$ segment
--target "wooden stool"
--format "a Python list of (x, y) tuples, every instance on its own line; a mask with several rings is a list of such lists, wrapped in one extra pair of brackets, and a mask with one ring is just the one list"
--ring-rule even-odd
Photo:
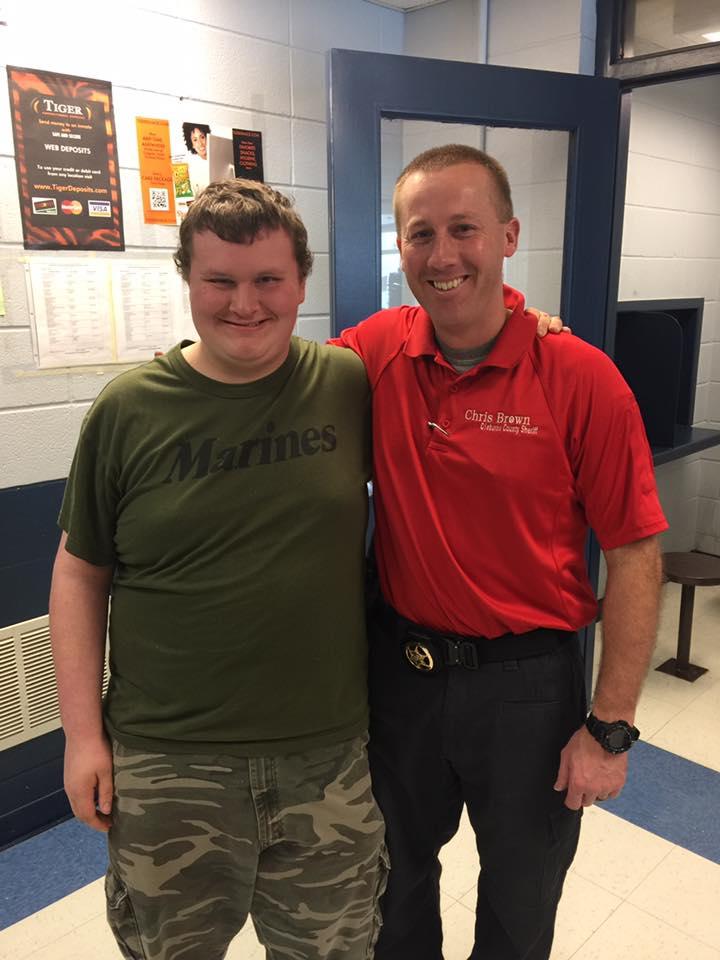
[(720, 557), (695, 551), (691, 552), (671, 552), (663, 554), (663, 564), (665, 577), (668, 581), (682, 584), (677, 651), (677, 657), (669, 659), (655, 669), (659, 671), (693, 682), (708, 669), (689, 663), (695, 586), (720, 586)]

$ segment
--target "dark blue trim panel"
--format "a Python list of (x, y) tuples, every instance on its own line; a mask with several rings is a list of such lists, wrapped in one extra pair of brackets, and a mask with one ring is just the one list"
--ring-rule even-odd
[[(53, 562), (60, 535), (57, 520), (65, 484), (63, 479), (0, 490), (0, 626), (7, 626), (46, 615)], [(62, 731), (58, 730), (12, 748), (0, 751), (0, 849), (68, 816), (70, 811), (62, 786), (62, 761), (64, 742)]]
[(44, 615), (48, 612), (48, 598), (52, 566), (60, 535), (57, 520), (65, 484), (63, 479), (0, 490), (0, 528), (3, 532), (0, 542), (0, 626), (6, 626)]
[(61, 730), (57, 730), (14, 747), (0, 752), (0, 849), (27, 837), (38, 831), (69, 816), (70, 808), (62, 786), (63, 782), (62, 763), (65, 740)]

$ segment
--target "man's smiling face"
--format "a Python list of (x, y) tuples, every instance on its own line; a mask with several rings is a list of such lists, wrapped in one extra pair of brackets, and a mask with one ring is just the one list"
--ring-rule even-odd
[(461, 163), (441, 169), (414, 172), (399, 188), (396, 200), (398, 235), (397, 241), (403, 269), (412, 292), (430, 316), (440, 337), (445, 333), (453, 338), (466, 334), (472, 342), (472, 329), (480, 328), (487, 311), (502, 302), (502, 278), (504, 258), (511, 256), (517, 248), (519, 225), (515, 218), (502, 223), (496, 186), (489, 171), (478, 164)]

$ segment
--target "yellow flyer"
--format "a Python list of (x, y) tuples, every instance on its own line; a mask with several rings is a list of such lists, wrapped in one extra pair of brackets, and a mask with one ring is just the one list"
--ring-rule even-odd
[(175, 200), (175, 191), (170, 149), (169, 122), (163, 119), (136, 117), (136, 123), (144, 222), (150, 224), (161, 224), (176, 225)]

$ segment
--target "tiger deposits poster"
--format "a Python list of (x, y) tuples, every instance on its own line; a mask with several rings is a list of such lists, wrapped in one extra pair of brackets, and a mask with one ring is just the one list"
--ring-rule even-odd
[(8, 66), (7, 70), (24, 241), (25, 249), (63, 250), (124, 250), (124, 242), (118, 160), (110, 83), (40, 70)]

